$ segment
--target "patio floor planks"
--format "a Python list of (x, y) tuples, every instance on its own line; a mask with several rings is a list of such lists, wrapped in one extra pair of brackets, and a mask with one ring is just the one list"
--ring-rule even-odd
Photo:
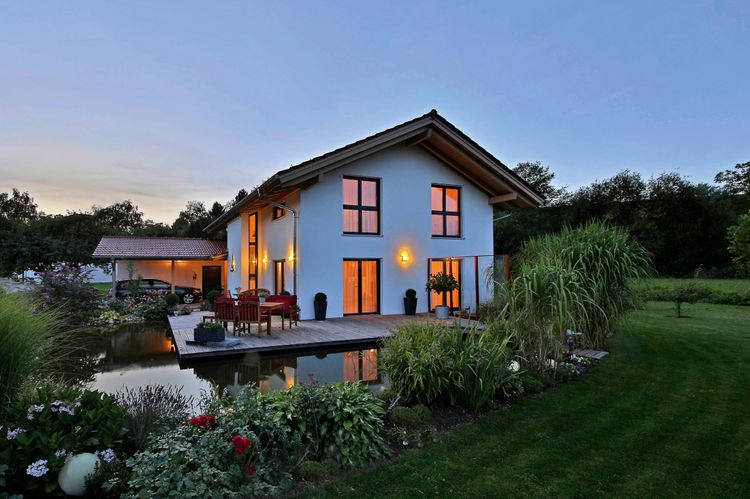
[[(234, 355), (252, 352), (267, 352), (289, 350), (298, 350), (315, 347), (326, 347), (370, 342), (374, 342), (390, 335), (397, 326), (410, 322), (436, 321), (433, 315), (419, 314), (415, 316), (395, 315), (386, 316), (372, 315), (329, 319), (324, 321), (300, 321), (297, 326), (282, 330), (279, 317), (272, 317), (272, 333), (269, 337), (264, 330), (262, 337), (258, 337), (255, 328), (251, 327), (249, 332), (233, 337), (231, 324), (226, 339), (235, 338), (240, 339), (240, 344), (229, 347), (212, 347), (186, 343), (193, 339), (193, 328), (207, 312), (199, 312), (184, 316), (168, 317), (178, 357), (182, 359)], [(462, 319), (460, 327), (468, 327), (472, 322)]]

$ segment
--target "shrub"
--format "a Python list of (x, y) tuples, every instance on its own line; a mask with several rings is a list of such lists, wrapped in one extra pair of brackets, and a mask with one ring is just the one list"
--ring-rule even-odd
[(173, 307), (179, 304), (180, 300), (179, 296), (178, 295), (173, 293), (170, 293), (165, 295), (164, 300), (167, 306), (169, 307)]
[(413, 407), (398, 406), (394, 408), (393, 412), (390, 417), (391, 422), (396, 426), (409, 429), (418, 429), (430, 423), (431, 415), (429, 408), (424, 405), (417, 405)]
[(36, 302), (18, 294), (0, 293), (0, 415), (2, 415), (8, 403), (15, 398), (22, 384), (33, 376), (44, 374), (45, 366), (50, 363), (54, 337), (61, 328), (61, 321), (59, 313), (53, 310), (41, 310)]
[(222, 328), (223, 327), (221, 323), (220, 322), (210, 321), (202, 321), (198, 323), (197, 323), (195, 327), (196, 328), (211, 330), (217, 330)]
[(222, 294), (221, 292), (217, 290), (212, 290), (206, 295), (206, 299), (209, 303), (214, 304), (216, 299), (217, 298), (223, 295)]
[(407, 289), (405, 293), (405, 297), (408, 298), (412, 299), (416, 298), (417, 294), (416, 290), (409, 288), (411, 289)]
[(389, 450), (382, 436), (384, 425), (382, 418), (385, 412), (384, 405), (367, 387), (359, 383), (343, 383), (330, 385), (296, 385), (288, 390), (267, 395), (279, 421), (286, 422), (291, 433), (301, 435), (303, 443), (314, 456), (334, 458), (342, 467), (348, 468), (355, 467), (368, 461), (389, 455)]
[(72, 325), (80, 325), (88, 323), (92, 318), (98, 316), (98, 310), (102, 300), (98, 290), (90, 284), (90, 271), (66, 264), (57, 264), (39, 274), (40, 282), (34, 289), (34, 293), (40, 300), (40, 304), (46, 308), (59, 310), (65, 321)]
[(545, 388), (545, 384), (539, 379), (534, 375), (530, 373), (525, 373), (520, 376), (524, 391), (528, 393), (538, 393), (542, 392)]
[(184, 395), (181, 387), (169, 385), (150, 384), (131, 389), (126, 387), (115, 395), (118, 402), (125, 410), (125, 418), (129, 430), (128, 439), (135, 449), (139, 450), (143, 448), (148, 435), (156, 430), (168, 427), (176, 426), (179, 422), (187, 420), (194, 404), (193, 397)]
[(573, 380), (581, 374), (577, 368), (573, 363), (566, 362), (562, 362), (558, 364), (556, 370), (557, 374), (561, 381), (567, 382)]
[(675, 312), (677, 317), (682, 317), (682, 305), (686, 303), (693, 304), (702, 299), (710, 294), (708, 290), (699, 286), (692, 282), (678, 286), (669, 293), (670, 301), (674, 301)]
[[(57, 482), (57, 475), (64, 464), (67, 456), (84, 452), (103, 452), (113, 458), (121, 453), (123, 437), (126, 431), (123, 409), (117, 405), (115, 398), (96, 391), (42, 385), (33, 392), (33, 398), (20, 400), (13, 404), (2, 430), (4, 434), (0, 440), (0, 464), (7, 464), (10, 470), (7, 487), (11, 493), (22, 493), (32, 496), (43, 494), (61, 494)], [(34, 463), (40, 463), (34, 467), (30, 467)]]
[(317, 293), (316, 293), (314, 297), (314, 301), (319, 302), (323, 302), (327, 301), (327, 297), (325, 293), (319, 292)]
[(318, 461), (308, 460), (302, 463), (298, 469), (297, 472), (300, 478), (306, 481), (319, 481), (329, 477), (336, 472), (338, 468), (334, 460), (330, 460)]
[(728, 229), (728, 237), (730, 244), (728, 249), (734, 255), (733, 262), (741, 274), (750, 275), (750, 210), (748, 213), (741, 215), (738, 219), (737, 224)]
[(498, 392), (516, 376), (507, 369), (511, 353), (508, 347), (511, 335), (503, 323), (498, 322), (482, 332), (469, 329), (464, 338), (457, 332), (440, 323), (413, 323), (400, 326), (395, 333), (386, 339), (380, 359), (382, 369), (389, 379), (394, 390), (407, 400), (429, 403), (442, 398), (477, 412), (487, 406)]
[(146, 292), (137, 296), (137, 303), (133, 308), (133, 313), (141, 317), (145, 320), (150, 321), (164, 320), (167, 312), (167, 305), (164, 296), (153, 292)]

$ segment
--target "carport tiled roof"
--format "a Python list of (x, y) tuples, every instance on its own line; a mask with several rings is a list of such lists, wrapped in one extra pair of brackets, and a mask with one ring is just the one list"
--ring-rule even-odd
[(103, 236), (93, 254), (93, 258), (120, 259), (211, 259), (225, 254), (227, 250), (226, 241), (197, 238), (157, 237), (113, 236)]

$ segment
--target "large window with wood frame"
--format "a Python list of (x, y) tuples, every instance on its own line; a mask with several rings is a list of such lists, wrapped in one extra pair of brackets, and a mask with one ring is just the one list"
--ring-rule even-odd
[(380, 234), (380, 180), (374, 179), (351, 177), (343, 177), (343, 233), (348, 234)]
[(456, 238), (461, 237), (460, 198), (460, 188), (456, 187), (437, 185), (432, 185), (431, 191), (432, 225), (432, 236), (437, 237), (451, 237)]
[(248, 289), (257, 289), (258, 247), (258, 241), (257, 232), (258, 228), (257, 219), (257, 213), (253, 213), (249, 215), (249, 232), (248, 236), (249, 246), (249, 256), (250, 260), (248, 268), (249, 268), (248, 277)]

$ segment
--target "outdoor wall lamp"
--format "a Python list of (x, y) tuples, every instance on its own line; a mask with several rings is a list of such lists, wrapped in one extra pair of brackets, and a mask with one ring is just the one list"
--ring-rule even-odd
[(263, 264), (267, 264), (268, 263), (268, 259), (265, 255), (264, 258), (263, 257), (262, 262)]
[(402, 263), (406, 263), (408, 262), (410, 258), (408, 252), (404, 251), (402, 251), (400, 256)]
[(236, 264), (235, 258), (233, 254), (231, 258), (230, 268), (230, 272), (235, 272)]

